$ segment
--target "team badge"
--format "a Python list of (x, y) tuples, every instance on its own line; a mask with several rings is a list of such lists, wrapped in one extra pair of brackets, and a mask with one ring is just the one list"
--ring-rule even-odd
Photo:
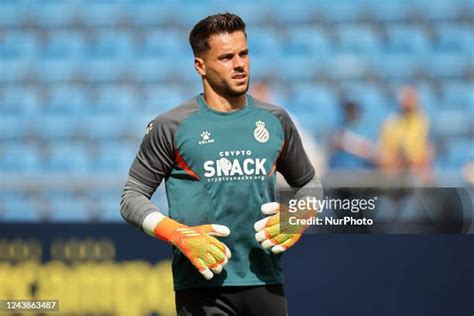
[(269, 139), (269, 133), (267, 129), (265, 127), (265, 123), (259, 120), (259, 121), (256, 122), (256, 128), (254, 131), (254, 136), (257, 141), (261, 143), (266, 143)]

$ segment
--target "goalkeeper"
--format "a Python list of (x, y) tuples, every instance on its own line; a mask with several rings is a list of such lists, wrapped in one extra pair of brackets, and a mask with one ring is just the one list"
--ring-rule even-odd
[[(289, 116), (282, 108), (262, 102), (247, 94), (250, 75), (249, 53), (244, 22), (236, 15), (228, 13), (210, 16), (199, 22), (190, 33), (189, 40), (195, 57), (194, 65), (203, 82), (203, 93), (154, 119), (148, 126), (140, 148), (132, 165), (122, 194), (121, 213), (125, 220), (173, 246), (173, 260), (172, 267), (178, 315), (288, 315), (283, 286), (281, 254), (296, 242), (307, 227), (302, 226), (290, 231), (280, 226), (279, 215), (280, 206), (276, 201), (276, 171), (280, 172), (292, 188), (303, 188), (316, 193), (321, 187), (302, 145), (299, 135)], [(149, 200), (162, 181), (165, 180), (169, 209), (169, 217), (164, 216)]]

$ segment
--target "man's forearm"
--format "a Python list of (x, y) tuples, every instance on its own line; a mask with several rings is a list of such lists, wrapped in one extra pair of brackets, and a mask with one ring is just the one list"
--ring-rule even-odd
[(122, 193), (120, 207), (122, 216), (127, 222), (148, 233), (148, 234), (152, 233), (153, 228), (164, 216), (159, 211), (157, 207), (150, 200), (155, 190), (135, 179), (131, 177), (129, 177), (126, 182)]

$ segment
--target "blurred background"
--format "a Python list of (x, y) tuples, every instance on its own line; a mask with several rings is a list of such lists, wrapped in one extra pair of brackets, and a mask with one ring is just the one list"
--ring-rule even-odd
[[(227, 11), (241, 15), (246, 23), (251, 60), (251, 94), (285, 107), (299, 125), (306, 148), (325, 185), (382, 186), (389, 180), (395, 186), (473, 187), (474, 178), (474, 2), (470, 0), (419, 0), (257, 1), (238, 1), (64, 0), (0, 0), (0, 223), (4, 224), (0, 230), (0, 258), (8, 262), (33, 245), (13, 244), (17, 223), (68, 223), (113, 226), (109, 223), (123, 223), (119, 210), (120, 192), (147, 125), (156, 116), (201, 92), (201, 82), (193, 67), (193, 57), (187, 39), (192, 26), (207, 15)], [(61, 259), (48, 252), (54, 241), (53, 235), (37, 257), (41, 260)], [(162, 211), (167, 211), (165, 192), (160, 188), (152, 199)], [(45, 230), (16, 231), (18, 236), (43, 236)], [(94, 258), (106, 260), (121, 258), (119, 253), (107, 256)], [(66, 238), (65, 243), (71, 242), (64, 227), (57, 235)], [(102, 235), (98, 234), (93, 244), (99, 244)], [(110, 241), (115, 250), (117, 239)], [(54, 232), (58, 226), (46, 226)]]

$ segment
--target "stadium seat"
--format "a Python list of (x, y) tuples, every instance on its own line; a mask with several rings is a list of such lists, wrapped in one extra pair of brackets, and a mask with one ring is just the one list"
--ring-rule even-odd
[(139, 100), (137, 93), (132, 90), (128, 88), (117, 85), (103, 85), (98, 91), (97, 99), (94, 103), (94, 105), (90, 107), (90, 114), (109, 115), (128, 115), (133, 114), (135, 106), (138, 110), (140, 105)]
[(42, 141), (57, 140), (67, 140), (71, 139), (75, 137), (79, 134), (78, 126), (79, 121), (78, 118), (68, 114), (40, 114), (32, 123), (33, 127), (35, 136), (39, 137)]
[(72, 24), (77, 21), (83, 8), (84, 7), (75, 1), (49, 0), (43, 1), (32, 1), (29, 7), (30, 11), (33, 15), (33, 19), (40, 25), (43, 25), (47, 27), (53, 27), (57, 28), (66, 27)]
[(17, 83), (25, 80), (29, 78), (32, 70), (31, 62), (25, 59), (20, 58), (16, 59), (12, 59), (0, 58), (0, 67), (1, 71), (0, 78), (0, 84), (7, 83)]
[(355, 79), (368, 77), (371, 73), (373, 67), (369, 64), (368, 59), (364, 58), (364, 57), (351, 54), (338, 54), (329, 59), (328, 64), (331, 65), (327, 68), (325, 70), (329, 76), (335, 80)]
[(470, 162), (474, 162), (474, 148), (472, 145), (472, 138), (463, 138), (461, 139), (454, 139), (447, 144), (448, 148), (447, 157), (446, 162), (449, 168), (454, 169), (458, 169), (466, 163)]
[(6, 198), (1, 200), (0, 207), (4, 209), (0, 217), (1, 221), (6, 222), (38, 222), (40, 219), (40, 215), (35, 206), (30, 199), (24, 197), (22, 198)]
[(338, 27), (336, 31), (337, 35), (338, 43), (338, 48), (342, 53), (355, 54), (360, 54), (370, 56), (379, 53), (380, 49), (380, 45), (378, 35), (372, 28), (359, 26), (356, 24), (345, 24)]
[(48, 153), (42, 163), (44, 170), (53, 174), (56, 173), (69, 174), (73, 173), (78, 174), (82, 174), (87, 171), (88, 171), (90, 163), (90, 155), (87, 148), (83, 145), (79, 143), (73, 143), (70, 142), (66, 143), (52, 143), (48, 149)]
[(409, 1), (391, 0), (384, 1), (371, 1), (367, 8), (367, 13), (371, 20), (373, 20), (379, 23), (384, 23), (384, 24), (400, 22), (404, 22), (410, 19), (412, 14), (413, 9)]
[(305, 55), (314, 56), (318, 58), (327, 58), (331, 55), (332, 47), (331, 42), (326, 33), (321, 29), (313, 27), (308, 27), (305, 26), (301, 27), (297, 27), (289, 29), (289, 37), (282, 45), (283, 52), (286, 54)]
[(126, 15), (126, 11), (121, 1), (99, 0), (87, 0), (85, 4), (81, 6), (81, 20), (83, 20), (87, 26), (93, 27), (97, 27), (114, 26)]
[(456, 136), (460, 136), (467, 135), (473, 131), (473, 127), (472, 123), (474, 119), (474, 112), (466, 113), (465, 111), (457, 109), (449, 109), (445, 109), (439, 110), (437, 115), (432, 125), (433, 134), (437, 137), (453, 137), (450, 139), (455, 140)]
[(469, 71), (473, 69), (474, 65), (472, 58), (466, 57), (457, 53), (438, 53), (433, 55), (429, 58), (430, 66), (429, 68), (432, 78), (460, 78)]
[(38, 91), (24, 87), (20, 85), (12, 85), (7, 88), (3, 88), (3, 92), (0, 92), (0, 115), (12, 116), (19, 117), (25, 117), (30, 116), (34, 114), (39, 110), (40, 100), (38, 93)]
[(138, 50), (139, 54), (152, 57), (167, 56), (179, 56), (182, 52), (187, 51), (191, 51), (191, 47), (189, 45), (187, 41), (187, 36), (184, 32), (180, 32), (172, 30), (162, 30), (158, 31), (152, 31), (146, 33), (143, 40), (139, 46)]
[(19, 116), (15, 115), (0, 115), (0, 138), (2, 141), (11, 140), (19, 141), (23, 139), (27, 135), (30, 130), (30, 125), (28, 125), (28, 121)]
[(366, 6), (364, 1), (356, 0), (340, 0), (336, 2), (320, 1), (319, 0), (317, 8), (321, 11), (321, 15), (323, 16), (327, 23), (331, 24), (334, 23), (344, 23), (357, 22), (361, 20), (364, 16), (366, 12)]
[(468, 114), (474, 119), (474, 84), (463, 81), (455, 81), (448, 84), (442, 86), (442, 100), (444, 108), (455, 108), (463, 110)]
[(124, 135), (124, 134), (130, 127), (130, 116), (120, 116), (106, 115), (102, 114), (100, 115), (90, 115), (82, 117), (77, 123), (80, 136), (87, 140), (92, 141), (113, 140), (117, 140)]
[(428, 0), (415, 0), (413, 4), (416, 9), (418, 16), (422, 18), (431, 22), (438, 21), (454, 20), (459, 16), (460, 12), (460, 8), (461, 1), (441, 0), (432, 1)]
[(474, 41), (474, 32), (469, 27), (457, 24), (458, 23), (442, 23), (444, 24), (439, 24), (436, 28), (437, 39), (434, 48), (435, 50), (443, 52), (443, 51), (455, 53), (462, 53), (466, 55), (471, 54), (471, 59), (474, 54), (474, 45), (472, 44)]
[(17, 1), (11, 0), (0, 1), (0, 27), (17, 27), (21, 25), (27, 18), (28, 6), (23, 3)]
[(281, 37), (275, 29), (269, 28), (254, 27), (250, 34), (252, 35), (248, 37), (248, 45), (251, 56), (271, 55), (274, 56), (278, 55), (283, 47)]
[(43, 113), (47, 115), (66, 115), (71, 116), (81, 115), (88, 112), (88, 108), (90, 101), (90, 97), (85, 89), (65, 84), (57, 84), (50, 89), (48, 97), (44, 104)]
[(388, 27), (386, 31), (387, 35), (387, 42), (384, 50), (388, 53), (409, 54), (419, 54), (426, 53), (430, 48), (430, 41), (426, 33), (422, 29), (404, 24), (400, 25), (396, 24)]
[(30, 174), (39, 171), (40, 167), (40, 158), (36, 149), (34, 146), (16, 143), (7, 142), (9, 143), (3, 143), (0, 149), (0, 171), (3, 173), (7, 173)]
[(116, 174), (126, 173), (126, 172), (130, 167), (132, 163), (138, 149), (138, 146), (129, 146), (125, 144), (121, 143), (109, 143), (106, 145), (100, 146), (92, 162), (91, 169), (92, 172), (112, 172)]
[[(37, 51), (38, 40), (33, 32), (19, 31), (12, 31), (6, 33), (3, 38), (0, 42), (0, 56), (2, 60), (12, 60), (24, 59), (34, 57)], [(1, 4), (0, 9), (1, 11)]]
[(90, 220), (90, 207), (84, 199), (65, 194), (66, 195), (56, 195), (50, 196), (49, 200), (49, 204), (51, 208), (50, 220), (57, 222), (86, 222)]
[(85, 40), (82, 35), (78, 32), (70, 31), (57, 31), (50, 34), (46, 42), (45, 41), (39, 50), (39, 57), (49, 59), (70, 59), (74, 58), (76, 59), (81, 57), (84, 55), (86, 47)]
[(373, 66), (375, 69), (375, 74), (381, 78), (390, 80), (397, 79), (408, 80), (414, 78), (420, 71), (424, 69), (423, 66), (418, 59), (411, 55), (399, 54), (381, 54), (374, 59)]
[(78, 60), (74, 59), (39, 59), (37, 63), (35, 63), (35, 74), (37, 78), (41, 81), (45, 83), (60, 83), (66, 81), (70, 81), (77, 77), (79, 73), (80, 67)]

